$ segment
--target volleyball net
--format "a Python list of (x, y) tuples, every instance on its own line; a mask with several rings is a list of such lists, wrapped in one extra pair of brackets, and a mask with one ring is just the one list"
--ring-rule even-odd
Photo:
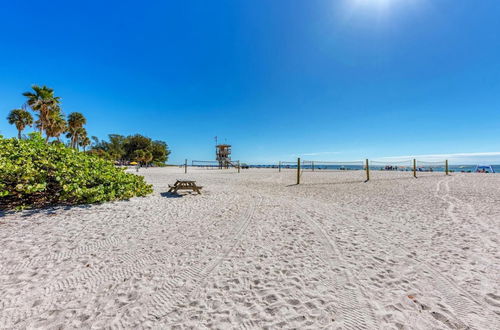
[(377, 171), (401, 171), (399, 172), (413, 171), (413, 159), (408, 159), (406, 160), (399, 160), (395, 161), (391, 160), (369, 160), (369, 166), (370, 170)]
[[(191, 160), (190, 167), (196, 169), (207, 169), (211, 170), (222, 169), (236, 169), (239, 173), (242, 168), (247, 168), (251, 167), (260, 168), (278, 168), (278, 172), (287, 172), (292, 173), (298, 183), (361, 182), (365, 182), (370, 180), (421, 177), (433, 175), (449, 175), (448, 160), (434, 160), (430, 161), (413, 159), (409, 158), (405, 159), (388, 159), (370, 160), (344, 161), (302, 160), (300, 158), (295, 161), (281, 161), (276, 165), (256, 165), (250, 166), (239, 162), (241, 161), (227, 161), (222, 166), (218, 161), (212, 160)], [(186, 160), (185, 167), (185, 172), (187, 173), (188, 164)]]
[(369, 168), (373, 179), (378, 179), (383, 178), (387, 179), (394, 178), (404, 178), (424, 176), (428, 176), (432, 173), (438, 175), (448, 174), (448, 164), (447, 160), (433, 161), (427, 161), (408, 158), (409, 159), (401, 159), (395, 160), (391, 159), (383, 160), (369, 160)]
[(407, 159), (367, 160), (351, 161), (318, 161), (302, 160), (298, 159), (296, 162), (286, 161), (279, 162), (279, 171), (288, 169), (296, 171), (296, 180), (297, 184), (304, 183), (359, 182), (365, 182), (371, 180), (387, 179), (408, 178), (423, 176), (448, 174), (448, 164), (447, 160), (437, 161), (423, 161), (409, 158)]
[[(364, 161), (352, 161), (348, 162), (342, 161), (343, 162), (335, 161), (316, 161), (302, 160), (300, 164), (301, 171), (312, 171), (310, 172), (319, 171), (339, 171), (360, 170), (364, 169)], [(277, 169), (297, 169), (298, 165), (297, 161), (293, 162), (287, 161), (280, 161)]]
[(222, 164), (218, 161), (210, 160), (192, 160), (191, 163), (191, 167), (197, 169), (219, 170), (222, 169), (236, 169), (239, 174), (241, 168), (240, 163), (239, 161), (227, 161)]
[(202, 160), (192, 160), (191, 162), (191, 166), (196, 168), (211, 169), (219, 169), (220, 165), (218, 161)]
[(303, 171), (312, 171), (310, 172), (319, 171), (356, 171), (363, 170), (364, 166), (363, 161), (336, 162), (334, 161), (310, 161), (304, 160), (306, 161), (302, 161), (302, 165), (301, 167)]
[(278, 164), (278, 169), (281, 173), (281, 170), (293, 169), (297, 169), (298, 163), (297, 161), (280, 161)]
[(438, 174), (447, 173), (448, 171), (448, 165), (446, 160), (438, 161), (423, 161), (417, 160), (416, 163), (416, 167), (417, 175), (428, 175), (432, 173)]
[(368, 162), (370, 173), (370, 179), (373, 180), (388, 179), (409, 178), (414, 177), (414, 160), (409, 158), (407, 159), (392, 159), (370, 160)]
[(344, 182), (362, 182), (366, 180), (364, 161), (342, 161), (298, 160), (296, 161), (280, 161), (278, 166), (279, 172), (294, 172), (297, 183), (308, 183), (312, 184)]

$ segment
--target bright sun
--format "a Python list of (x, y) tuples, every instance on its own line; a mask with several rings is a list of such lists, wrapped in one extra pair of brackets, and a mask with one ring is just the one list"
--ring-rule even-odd
[(385, 6), (383, 7), (390, 5), (390, 4), (398, 1), (399, 0), (352, 0), (356, 3), (362, 5), (368, 5)]
[(423, 2), (427, 0), (345, 0), (345, 3), (348, 3), (350, 8), (354, 9), (358, 8), (359, 9), (369, 9), (374, 10), (380, 13), (382, 13), (400, 9), (403, 8), (414, 8), (418, 4)]
[(377, 23), (391, 22), (395, 16), (404, 15), (405, 13), (418, 11), (428, 9), (428, 4), (432, 0), (336, 0), (334, 6), (337, 6), (338, 12), (342, 17), (342, 21), (355, 21), (360, 17), (364, 23), (369, 19), (375, 19)]

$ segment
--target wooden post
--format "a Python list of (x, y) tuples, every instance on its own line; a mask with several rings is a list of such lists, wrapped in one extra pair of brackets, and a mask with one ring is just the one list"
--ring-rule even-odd
[(314, 161), (312, 161), (312, 171), (314, 171)]
[(279, 161), (279, 165), (278, 166), (279, 172), (281, 172), (281, 161)]
[(449, 167), (448, 160), (445, 160), (445, 169), (446, 175), (449, 175)]
[(368, 159), (365, 160), (366, 172), (366, 181), (369, 181), (370, 179), (369, 161)]
[(185, 173), (187, 173), (187, 159), (185, 159), (185, 167), (184, 165), (185, 169)]
[(413, 174), (415, 178), (417, 178), (416, 165), (416, 159), (413, 159)]
[(238, 162), (238, 173), (240, 173), (240, 168), (241, 168), (239, 159)]
[(297, 163), (297, 185), (300, 184), (300, 158), (298, 158)]

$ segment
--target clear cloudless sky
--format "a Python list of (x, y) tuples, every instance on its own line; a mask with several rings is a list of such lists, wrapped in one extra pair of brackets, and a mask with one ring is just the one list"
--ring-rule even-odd
[(13, 137), (17, 132), (5, 119), (10, 110), (21, 106), (25, 100), (21, 93), (29, 90), (32, 84), (47, 85), (62, 97), (64, 113), (81, 112), (88, 118), (88, 133), (105, 139), (110, 132), (125, 135), (139, 133), (167, 142), (172, 150), (171, 162), (180, 163), (185, 159), (214, 159), (214, 136), (233, 145), (233, 159), (251, 162), (290, 160), (298, 156), (321, 160), (349, 160), (404, 155), (500, 152), (500, 0), (246, 0), (60, 1), (2, 1), (0, 16), (0, 134)]

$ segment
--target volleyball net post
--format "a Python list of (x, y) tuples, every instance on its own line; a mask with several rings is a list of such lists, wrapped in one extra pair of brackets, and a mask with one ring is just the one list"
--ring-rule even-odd
[(366, 181), (364, 182), (368, 182), (370, 180), (370, 176), (369, 161), (368, 159), (365, 160), (366, 174)]
[(417, 177), (417, 172), (416, 159), (413, 159), (413, 175), (416, 179)]
[(238, 173), (240, 173), (240, 168), (241, 168), (239, 159), (237, 163), (238, 167)]
[(185, 161), (184, 167), (185, 171), (184, 171), (186, 175), (187, 171), (187, 164), (188, 160), (186, 158)]
[(448, 160), (445, 160), (445, 174), (448, 175), (449, 175), (449, 165)]
[(281, 172), (281, 162), (280, 160), (278, 166), (279, 172)]
[(300, 174), (301, 168), (300, 170), (301, 161), (299, 157), (297, 160), (297, 185), (301, 184), (300, 183)]

